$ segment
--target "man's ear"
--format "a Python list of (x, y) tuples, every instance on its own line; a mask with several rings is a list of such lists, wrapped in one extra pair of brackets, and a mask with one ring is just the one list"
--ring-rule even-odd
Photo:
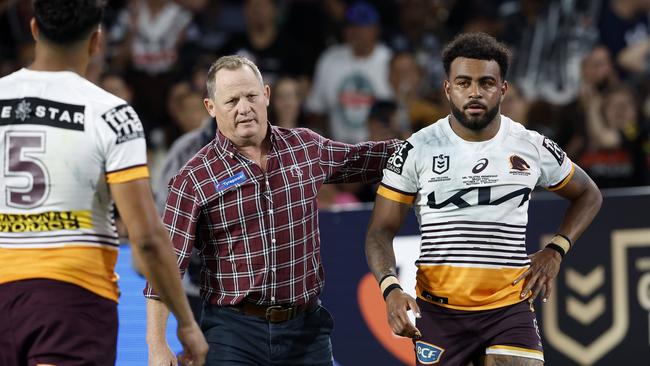
[(89, 46), (88, 51), (89, 56), (93, 57), (92, 56), (100, 51), (102, 45), (103, 35), (104, 37), (103, 32), (101, 27), (102, 26), (98, 27), (96, 31), (94, 31), (90, 38)]
[(209, 98), (204, 98), (203, 100), (204, 106), (211, 117), (215, 118), (216, 116), (216, 114), (214, 110), (215, 107), (213, 101)]
[(443, 88), (446, 96), (449, 101), (450, 98), (450, 90), (451, 84), (448, 80), (444, 80), (443, 84)]
[(38, 41), (39, 35), (39, 31), (35, 18), (32, 17), (30, 21), (30, 28), (32, 36), (34, 40), (34, 41)]
[(266, 98), (266, 106), (268, 107), (270, 103), (271, 90), (269, 85), (265, 85), (264, 90), (264, 94)]

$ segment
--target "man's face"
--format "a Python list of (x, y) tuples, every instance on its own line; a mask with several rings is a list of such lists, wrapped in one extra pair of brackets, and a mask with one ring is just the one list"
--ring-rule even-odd
[(276, 15), (276, 8), (273, 0), (246, 0), (244, 8), (244, 13), (247, 24), (250, 27), (266, 26), (273, 23)]
[(477, 131), (484, 129), (493, 121), (499, 112), (500, 104), (507, 89), (507, 82), (501, 80), (499, 64), (493, 60), (482, 60), (460, 57), (451, 62), (448, 78), (444, 83), (445, 92), (448, 99), (453, 117), (466, 128)]
[(607, 86), (608, 80), (614, 72), (614, 67), (608, 50), (604, 46), (599, 46), (594, 49), (585, 59), (582, 64), (582, 72), (583, 82), (587, 83), (600, 89), (603, 89)]
[(395, 93), (401, 95), (413, 93), (418, 91), (418, 87), (421, 79), (421, 75), (419, 67), (414, 57), (407, 54), (396, 56), (390, 66), (389, 75), (389, 81)]
[(360, 55), (365, 56), (371, 53), (375, 46), (376, 45), (379, 33), (379, 27), (376, 25), (347, 25), (345, 31), (346, 41), (354, 51), (355, 55)]
[(205, 98), (204, 103), (210, 115), (215, 118), (219, 129), (224, 136), (237, 144), (244, 144), (263, 140), (267, 132), (267, 108), (269, 103), (270, 91), (269, 86), (262, 86), (261, 82), (251, 68), (245, 65), (235, 70), (221, 69), (215, 74), (215, 95), (210, 99)]

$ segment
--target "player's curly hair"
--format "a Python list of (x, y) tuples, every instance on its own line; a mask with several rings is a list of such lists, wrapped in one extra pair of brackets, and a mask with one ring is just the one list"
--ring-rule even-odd
[(507, 46), (486, 33), (477, 32), (475, 33), (463, 33), (455, 37), (444, 49), (442, 55), (442, 60), (446, 74), (449, 75), (451, 64), (456, 58), (460, 57), (483, 60), (495, 60), (499, 66), (501, 77), (504, 81), (509, 67), (511, 57), (511, 53)]
[(41, 35), (51, 42), (60, 45), (67, 45), (75, 43), (82, 40), (95, 30), (102, 21), (106, 0), (33, 0), (34, 16)]

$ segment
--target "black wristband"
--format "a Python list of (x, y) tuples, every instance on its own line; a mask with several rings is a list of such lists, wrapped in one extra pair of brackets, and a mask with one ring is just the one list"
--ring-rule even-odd
[(553, 243), (550, 243), (546, 245), (545, 248), (548, 248), (557, 251), (561, 256), (563, 258), (565, 257), (566, 253), (562, 247), (558, 245)]
[(399, 284), (395, 283), (390, 285), (383, 291), (383, 297), (385, 301), (387, 297), (391, 291), (397, 288), (399, 288), (401, 291), (402, 287)]

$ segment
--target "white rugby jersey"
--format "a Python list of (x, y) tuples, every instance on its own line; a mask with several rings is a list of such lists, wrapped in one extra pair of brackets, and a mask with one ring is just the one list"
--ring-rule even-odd
[(108, 185), (148, 177), (146, 162), (146, 149), (142, 125), (135, 111), (122, 100), (105, 91), (73, 72), (42, 72), (23, 69), (0, 79), (0, 208), (0, 283), (31, 278), (49, 278), (74, 283), (107, 298), (118, 300), (117, 276), (114, 272), (119, 243), (113, 219), (113, 204)]
[(537, 185), (552, 190), (560, 189), (571, 179), (574, 169), (573, 164), (561, 149), (551, 140), (501, 115), (501, 124), (498, 133), (489, 141), (475, 142), (465, 141), (452, 131), (448, 116), (414, 134), (398, 149), (388, 162), (378, 194), (389, 199), (413, 205), (420, 225), (421, 239), (416, 291), (419, 297), (442, 306), (464, 310), (479, 310), (496, 308), (519, 302), (524, 281), (515, 286), (511, 284), (530, 264), (525, 245), (528, 203), (532, 191)]

